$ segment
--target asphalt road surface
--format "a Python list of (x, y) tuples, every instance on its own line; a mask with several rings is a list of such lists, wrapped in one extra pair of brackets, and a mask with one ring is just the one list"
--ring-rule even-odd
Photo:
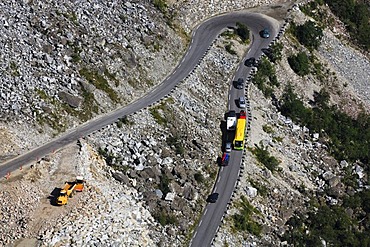
[[(277, 33), (279, 26), (277, 22), (266, 16), (254, 13), (242, 12), (233, 12), (231, 13), (217, 16), (207, 20), (198, 26), (194, 31), (188, 50), (179, 64), (165, 80), (140, 99), (124, 107), (90, 121), (45, 144), (4, 163), (0, 165), (0, 177), (4, 176), (8, 173), (37, 160), (68, 144), (73, 142), (98, 130), (117, 121), (120, 118), (138, 111), (158, 101), (171, 92), (177, 84), (181, 82), (196, 66), (200, 61), (213, 41), (225, 27), (235, 27), (237, 21), (246, 24), (253, 34), (253, 44), (248, 52), (247, 57), (253, 56), (257, 58), (262, 54), (261, 49), (267, 47), (271, 40)], [(240, 167), (242, 155), (242, 151), (232, 151), (230, 159), (229, 166), (221, 169), (214, 190), (221, 194), (217, 203), (207, 205), (200, 223), (191, 242), (191, 246), (202, 247), (210, 245), (213, 238), (219, 225), (233, 191), (238, 175)], [(230, 91), (229, 109), (239, 110), (235, 104), (234, 99), (244, 94), (244, 90), (235, 90), (232, 85)], [(249, 75), (251, 69), (241, 65), (235, 75), (236, 79), (240, 77), (245, 78)], [(271, 38), (267, 39), (260, 38), (258, 33), (264, 28), (269, 28), (271, 31)]]
[[(210, 246), (219, 226), (223, 216), (227, 208), (227, 205), (231, 197), (236, 184), (241, 166), (243, 151), (233, 150), (230, 155), (229, 165), (225, 167), (220, 168), (216, 182), (212, 192), (219, 193), (219, 200), (215, 203), (208, 203), (205, 208), (202, 216), (194, 233), (190, 246), (195, 247), (205, 247)], [(244, 66), (244, 60), (254, 56), (257, 60), (262, 54), (262, 49), (267, 48), (271, 41), (277, 34), (279, 26), (277, 25), (275, 20), (258, 15), (253, 14), (244, 16), (243, 21), (246, 24), (253, 34), (253, 43), (246, 56), (241, 63), (234, 76), (234, 79), (230, 82), (230, 86), (228, 104), (228, 110), (234, 110), (238, 113), (242, 110), (246, 110), (238, 107), (238, 98), (241, 96), (246, 96), (245, 90), (237, 89), (235, 81), (239, 78), (243, 78), (245, 82), (248, 75), (249, 76), (251, 71), (251, 67)], [(263, 28), (268, 28), (270, 31), (270, 38), (264, 39), (260, 37), (259, 33)], [(247, 122), (250, 116), (247, 115)]]

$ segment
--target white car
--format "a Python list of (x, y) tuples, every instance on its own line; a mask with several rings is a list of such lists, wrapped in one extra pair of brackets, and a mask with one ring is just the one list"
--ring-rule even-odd
[(226, 142), (225, 145), (225, 151), (226, 153), (230, 153), (232, 150), (232, 146), (231, 142)]
[(242, 96), (241, 97), (240, 96), (238, 101), (239, 103), (239, 107), (241, 108), (245, 108), (246, 106), (245, 98)]
[(227, 115), (227, 130), (234, 130), (236, 125), (236, 112), (234, 111), (229, 111)]

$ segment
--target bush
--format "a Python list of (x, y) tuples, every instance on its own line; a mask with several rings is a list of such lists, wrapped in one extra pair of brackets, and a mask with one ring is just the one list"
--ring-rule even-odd
[(175, 148), (176, 155), (177, 154), (184, 155), (185, 151), (183, 146), (179, 140), (180, 140), (178, 136), (171, 137), (171, 136), (167, 138), (166, 141), (169, 146), (174, 146)]
[(232, 45), (233, 44), (229, 43), (225, 46), (226, 51), (232, 55), (236, 55), (236, 52), (232, 49)]
[(237, 206), (240, 208), (240, 213), (233, 214), (232, 217), (234, 225), (234, 229), (240, 231), (247, 231), (252, 234), (258, 236), (260, 236), (263, 227), (252, 219), (252, 215), (255, 213), (259, 213), (248, 201), (243, 195), (241, 198), (241, 202), (239, 202)]
[(272, 63), (276, 63), (276, 62), (281, 60), (282, 58), (282, 54), (283, 44), (279, 42), (277, 42), (272, 45), (270, 50), (267, 49), (265, 52), (266, 55)]
[(310, 21), (309, 21), (301, 25), (295, 27), (295, 31), (294, 33), (300, 43), (310, 50), (314, 50), (317, 49), (321, 42), (321, 40), (323, 36), (323, 32), (321, 27), (317, 26), (314, 22)]
[(296, 55), (291, 55), (293, 56), (288, 57), (288, 62), (293, 71), (297, 74), (301, 76), (303, 76), (309, 74), (310, 70), (309, 69), (310, 62), (309, 64), (309, 59), (306, 53), (305, 52), (301, 52)]
[(204, 177), (201, 172), (198, 172), (194, 174), (194, 179), (199, 183), (205, 182), (204, 181)]
[(271, 97), (273, 93), (273, 87), (276, 86), (278, 87), (280, 85), (277, 79), (275, 70), (272, 64), (266, 58), (262, 58), (260, 64), (258, 65), (258, 69), (256, 74), (253, 78), (253, 82), (263, 93), (265, 97)]
[(245, 43), (249, 41), (249, 30), (247, 26), (242, 23), (238, 22), (236, 24), (237, 28), (236, 29), (236, 33), (241, 39), (243, 43)]
[(163, 226), (164, 226), (171, 224), (178, 224), (178, 220), (177, 219), (173, 214), (167, 213), (163, 210), (161, 210), (161, 211), (154, 214), (154, 218)]
[(257, 160), (261, 163), (267, 168), (271, 171), (274, 172), (277, 168), (280, 162), (280, 161), (275, 158), (276, 157), (270, 156), (270, 155), (267, 149), (262, 144), (260, 148), (259, 146), (255, 144), (255, 148), (254, 148), (251, 150), (254, 155), (256, 156)]

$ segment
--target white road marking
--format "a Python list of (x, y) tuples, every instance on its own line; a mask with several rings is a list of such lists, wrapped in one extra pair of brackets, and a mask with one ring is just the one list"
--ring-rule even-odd
[(221, 177), (219, 175), (217, 182), (218, 184), (219, 182)]
[(214, 190), (214, 192), (217, 191), (217, 185)]
[(200, 227), (202, 223), (202, 219), (199, 224)]
[(205, 216), (208, 210), (207, 207), (204, 214)]

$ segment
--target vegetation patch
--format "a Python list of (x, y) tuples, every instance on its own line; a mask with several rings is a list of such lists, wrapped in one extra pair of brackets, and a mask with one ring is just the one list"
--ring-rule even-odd
[(158, 221), (162, 226), (171, 225), (169, 224), (174, 225), (178, 224), (178, 220), (177, 220), (176, 216), (162, 209), (163, 210), (161, 210), (153, 215), (154, 219)]
[(271, 97), (273, 93), (273, 87), (277, 87), (281, 86), (277, 79), (275, 69), (271, 63), (267, 58), (263, 57), (261, 60), (260, 65), (259, 63), (257, 72), (253, 78), (253, 82), (263, 93), (265, 97)]
[(251, 148), (250, 151), (255, 155), (257, 160), (261, 163), (272, 172), (274, 172), (277, 168), (280, 163), (280, 161), (274, 157), (270, 155), (267, 149), (267, 147), (264, 147), (261, 143), (261, 147), (260, 147), (256, 144), (255, 143), (255, 148)]
[(281, 60), (282, 58), (282, 54), (283, 44), (280, 42), (275, 42), (270, 48), (264, 49), (263, 50), (264, 54), (267, 56), (270, 61), (270, 62), (275, 63)]
[(199, 183), (203, 183), (205, 179), (204, 178), (203, 174), (200, 172), (198, 172), (194, 174), (194, 179)]
[[(334, 14), (344, 23), (352, 38), (356, 40), (359, 45), (368, 50), (370, 49), (370, 21), (369, 23), (370, 16), (370, 12), (369, 3), (365, 1), (344, 0), (324, 0)], [(323, 1), (318, 1), (316, 2), (320, 3)]]
[[(353, 247), (370, 245), (370, 220), (368, 216), (370, 212), (370, 190), (366, 190), (357, 193), (353, 196), (350, 196), (346, 198), (341, 206), (337, 205), (332, 206), (322, 205), (309, 211), (306, 215), (296, 214), (287, 221), (289, 229), (282, 238), (283, 241), (287, 241), (294, 246), (323, 246), (322, 241), (326, 241), (326, 246), (349, 246)], [(347, 213), (351, 210), (351, 214)]]
[(232, 48), (232, 44), (230, 41), (229, 43), (225, 45), (225, 47), (226, 51), (232, 55), (236, 55), (235, 49), (234, 51)]
[(12, 76), (16, 77), (20, 76), (19, 67), (16, 62), (12, 61), (9, 64), (9, 69)]
[(321, 40), (323, 36), (323, 32), (322, 28), (311, 21), (308, 21), (302, 25), (298, 25), (298, 26), (294, 23), (291, 24), (290, 31), (298, 40), (304, 46), (311, 51), (317, 49), (321, 42)]
[(162, 191), (163, 195), (163, 200), (166, 196), (170, 191), (169, 185), (170, 183), (170, 179), (165, 175), (167, 174), (162, 173), (162, 175), (160, 177), (160, 183), (158, 189)]
[(181, 142), (181, 139), (177, 136), (169, 136), (166, 140), (167, 144), (171, 147), (174, 145), (176, 154), (183, 156), (185, 152), (185, 150)]
[(266, 124), (262, 126), (263, 131), (269, 134), (275, 133), (274, 132), (272, 126)]
[(238, 22), (237, 21), (236, 26), (235, 33), (239, 36), (243, 43), (247, 43), (249, 42), (249, 38), (250, 32), (248, 28), (245, 24)]
[(167, 126), (169, 122), (169, 119), (173, 119), (173, 114), (171, 110), (167, 104), (171, 104), (174, 102), (172, 98), (168, 98), (168, 99), (161, 101), (161, 103), (149, 109), (149, 111), (158, 124)]
[(329, 94), (323, 90), (314, 94), (314, 108), (306, 108), (303, 103), (294, 92), (291, 85), (288, 85), (285, 90), (280, 101), (280, 105), (279, 109), (283, 115), (289, 117), (295, 122), (308, 127), (312, 133), (319, 133), (328, 138), (327, 143), (330, 151), (337, 160), (349, 160), (354, 162), (358, 160), (367, 165), (367, 169), (369, 169), (370, 151), (369, 152), (370, 142), (370, 116), (364, 113), (360, 113), (356, 120), (338, 110), (336, 106), (328, 106)]
[(310, 64), (309, 59), (306, 53), (304, 52), (299, 52), (298, 54), (294, 55), (288, 57), (288, 62), (293, 71), (298, 75), (303, 76), (309, 74), (310, 70)]
[(118, 103), (120, 100), (117, 94), (110, 86), (108, 82), (105, 78), (105, 77), (100, 74), (96, 71), (91, 71), (86, 68), (82, 68), (79, 72), (81, 76), (82, 76), (90, 83), (94, 85), (97, 89), (101, 90), (106, 93), (111, 100), (115, 103)]
[(257, 189), (258, 193), (259, 194), (263, 197), (266, 197), (268, 195), (269, 191), (267, 187), (268, 186), (263, 185), (262, 183), (251, 179), (250, 181), (249, 179), (249, 181), (253, 187)]
[(244, 196), (241, 196), (241, 201), (240, 201), (236, 203), (236, 207), (239, 209), (239, 213), (232, 215), (233, 225), (233, 229), (236, 231), (242, 231), (240, 232), (246, 231), (254, 235), (259, 236), (261, 235), (262, 227), (261, 225), (253, 220), (252, 217), (255, 214), (260, 214), (260, 212), (252, 206)]

